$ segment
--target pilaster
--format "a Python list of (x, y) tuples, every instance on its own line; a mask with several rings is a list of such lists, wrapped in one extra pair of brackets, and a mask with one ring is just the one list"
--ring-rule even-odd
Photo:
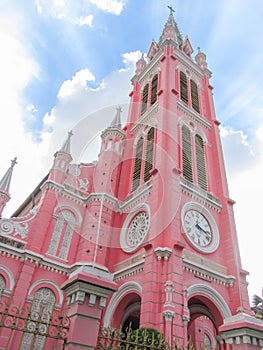
[(68, 305), (67, 314), (70, 320), (70, 329), (65, 349), (70, 350), (86, 349), (91, 350), (96, 349), (102, 311), (106, 305), (107, 297), (117, 290), (117, 285), (112, 281), (112, 277), (110, 274), (101, 272), (94, 269), (87, 270), (87, 268), (83, 267), (71, 275), (67, 281), (63, 283), (62, 288), (66, 293), (68, 301)]

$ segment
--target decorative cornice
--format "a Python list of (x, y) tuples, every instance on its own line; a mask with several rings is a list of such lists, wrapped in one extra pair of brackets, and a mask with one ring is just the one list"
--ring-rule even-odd
[(194, 274), (195, 277), (205, 280), (209, 282), (215, 282), (215, 283), (229, 287), (233, 286), (236, 279), (234, 276), (224, 274), (212, 269), (212, 268), (202, 265), (201, 265), (196, 262), (192, 260), (190, 260), (184, 257), (183, 260), (183, 269), (187, 272)]
[(133, 126), (131, 130), (131, 134), (134, 134), (137, 130), (141, 128), (149, 125), (149, 121), (150, 121), (152, 116), (158, 112), (159, 108), (159, 106), (158, 101), (150, 107), (141, 117), (141, 118), (137, 120), (135, 125)]
[(201, 115), (193, 110), (178, 99), (177, 98), (177, 102), (178, 110), (179, 110), (183, 112), (189, 117), (196, 122), (199, 123), (205, 127), (210, 130), (211, 128), (211, 123)]
[(192, 183), (188, 181), (181, 177), (180, 182), (182, 192), (188, 195), (192, 198), (212, 209), (218, 211), (216, 212), (220, 212), (222, 208), (222, 206), (218, 198), (214, 196), (210, 193), (204, 190)]
[(124, 131), (121, 129), (115, 126), (111, 126), (102, 131), (101, 136), (102, 140), (107, 134), (115, 136), (120, 136), (121, 139), (125, 139), (126, 135), (125, 131)]
[(83, 206), (85, 206), (88, 196), (85, 197), (83, 196), (78, 195), (68, 188), (51, 180), (48, 180), (42, 185), (41, 190), (43, 191), (47, 191), (45, 190), (51, 189), (60, 194), (64, 197), (69, 199)]
[(95, 201), (100, 201), (98, 202), (104, 201), (102, 202), (106, 205), (104, 206), (110, 205), (111, 208), (116, 211), (119, 211), (119, 203), (117, 198), (110, 195), (106, 193), (92, 193), (88, 196), (87, 201), (87, 205), (90, 204)]
[(138, 261), (128, 266), (123, 268), (124, 269), (119, 270), (114, 273), (114, 281), (116, 281), (117, 282), (125, 279), (135, 275), (143, 271), (144, 267), (144, 259), (139, 261)]
[(126, 212), (133, 208), (144, 201), (146, 197), (150, 195), (152, 186), (152, 184), (151, 182), (147, 182), (141, 186), (124, 200), (120, 205), (119, 209), (120, 211), (120, 213)]
[[(204, 78), (204, 74), (203, 72), (194, 61), (190, 58), (177, 48), (175, 48), (175, 54), (179, 62), (183, 64), (190, 70), (195, 74), (199, 76), (199, 77), (203, 79)], [(212, 73), (209, 70), (210, 74)]]
[[(149, 77), (149, 75), (153, 73), (154, 71), (157, 72), (158, 66), (159, 63), (161, 59), (164, 55), (163, 51), (161, 49), (156, 55), (147, 65), (145, 69), (138, 77), (138, 81), (141, 85), (143, 81)], [(132, 83), (133, 81), (136, 76), (134, 76), (134, 78), (132, 79)]]

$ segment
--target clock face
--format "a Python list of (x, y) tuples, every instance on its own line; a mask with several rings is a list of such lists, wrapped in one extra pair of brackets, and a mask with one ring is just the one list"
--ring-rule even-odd
[(198, 203), (192, 202), (188, 202), (182, 207), (181, 216), (181, 220), (183, 228), (184, 233), (187, 239), (193, 247), (203, 253), (211, 253), (215, 251), (218, 247), (220, 238), (218, 228), (215, 220), (212, 214), (203, 206)]
[(213, 236), (211, 228), (208, 221), (205, 216), (196, 210), (192, 209), (186, 212), (184, 219), (184, 227), (187, 235), (189, 239), (197, 245), (201, 247), (205, 247), (209, 246), (212, 240), (212, 236)]

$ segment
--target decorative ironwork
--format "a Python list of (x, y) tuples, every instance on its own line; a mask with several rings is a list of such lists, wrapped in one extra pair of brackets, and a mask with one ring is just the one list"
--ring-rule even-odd
[(51, 338), (62, 342), (64, 347), (67, 339), (70, 325), (70, 321), (68, 317), (64, 315), (61, 311), (53, 309), (47, 313), (42, 307), (40, 310), (34, 310), (29, 303), (22, 305), (14, 305), (10, 303), (10, 298), (6, 298), (2, 297), (0, 301), (0, 328), (5, 328), (11, 330), (9, 337), (9, 342), (11, 339), (14, 331), (22, 332), (24, 335), (28, 335), (31, 340), (40, 338), (44, 339), (47, 338)]
[(129, 327), (124, 331), (118, 329), (108, 328), (102, 327), (99, 333), (97, 346), (96, 350), (181, 350), (185, 349), (190, 350), (195, 350), (191, 342), (185, 347), (179, 346), (175, 339), (173, 345), (170, 345), (166, 342), (165, 342), (163, 334), (154, 329), (148, 328), (144, 328), (133, 330)]

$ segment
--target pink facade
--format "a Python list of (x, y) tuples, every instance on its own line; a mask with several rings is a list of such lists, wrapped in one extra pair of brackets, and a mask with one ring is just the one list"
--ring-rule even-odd
[[(70, 152), (71, 132), (62, 148), (55, 154), (53, 165), (47, 176), (33, 192), (34, 196), (27, 199), (10, 219), (0, 219), (0, 288), (3, 299), (11, 297), (12, 304), (27, 305), (35, 310), (64, 310), (71, 320), (69, 335), (63, 346), (67, 349), (95, 349), (100, 325), (125, 328), (131, 323), (133, 327), (148, 327), (158, 329), (172, 343), (175, 336), (180, 344), (187, 344), (190, 337), (197, 346), (205, 342), (210, 349), (218, 345), (223, 349), (257, 349), (263, 346), (263, 323), (252, 315), (248, 298), (246, 278), (247, 272), (242, 270), (233, 213), (233, 202), (229, 196), (219, 132), (219, 124), (213, 107), (213, 89), (209, 81), (211, 73), (207, 67), (206, 56), (199, 50), (194, 59), (190, 40), (182, 38), (171, 12), (159, 40), (151, 42), (147, 61), (142, 57), (137, 63), (133, 79), (128, 123), (121, 127), (121, 110), (117, 109), (113, 122), (101, 134), (102, 142), (98, 162), (89, 164), (73, 164)], [(55, 342), (62, 342), (46, 337), (34, 337), (29, 334), (2, 328), (0, 332), (0, 349), (51, 349)], [(10, 198), (9, 187), (14, 163), (0, 183), (1, 211)]]

